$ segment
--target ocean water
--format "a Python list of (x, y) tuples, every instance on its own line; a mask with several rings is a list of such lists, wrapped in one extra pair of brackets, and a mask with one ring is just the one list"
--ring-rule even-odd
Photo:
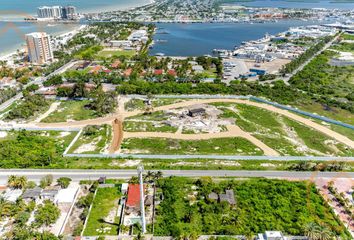
[(270, 7), (291, 8), (317, 8), (338, 9), (347, 9), (351, 10), (354, 9), (354, 2), (349, 3), (349, 2), (343, 3), (345, 2), (335, 2), (332, 0), (301, 0), (297, 1), (275, 0), (256, 0), (254, 1), (247, 1), (239, 3), (239, 2), (234, 4), (255, 7)]
[(150, 51), (151, 56), (157, 53), (162, 53), (173, 56), (196, 56), (200, 55), (211, 54), (214, 49), (232, 49), (236, 46), (238, 46), (244, 41), (256, 40), (263, 37), (267, 33), (272, 34), (276, 34), (287, 30), (291, 27), (297, 26), (318, 24), (313, 22), (307, 22), (295, 20), (286, 20), (273, 23), (257, 23), (253, 24), (247, 23), (199, 23), (187, 24), (165, 23), (157, 24), (158, 29), (154, 39), (156, 43)]
[(55, 24), (41, 23), (19, 22), (0, 22), (0, 56), (5, 55), (23, 47), (25, 42), (25, 34), (33, 32), (42, 31), (52, 34), (57, 35), (65, 33), (76, 29), (81, 25), (77, 24)]
[(108, 11), (123, 9), (140, 6), (145, 4), (149, 2), (149, 0), (1, 0), (0, 7), (0, 19), (19, 18), (23, 18), (29, 15), (36, 15), (36, 9), (40, 6), (71, 5), (76, 6), (78, 12), (83, 13), (93, 12)]

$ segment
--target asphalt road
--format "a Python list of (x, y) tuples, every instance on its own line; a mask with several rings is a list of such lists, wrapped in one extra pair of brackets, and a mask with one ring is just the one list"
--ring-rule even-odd
[[(354, 179), (354, 172), (343, 173), (333, 172), (301, 172), (279, 171), (243, 171), (221, 170), (161, 170), (164, 176), (200, 177), (204, 176), (219, 177), (255, 177), (280, 178), (314, 179), (319, 177), (324, 178), (350, 178)], [(95, 180), (102, 176), (106, 176), (108, 178), (117, 178), (126, 179), (137, 175), (137, 170), (53, 170), (49, 169), (41, 170), (28, 169), (20, 170), (10, 170), (2, 169), (0, 172), (0, 184), (6, 184), (8, 176), (12, 175), (25, 176), (31, 181), (39, 182), (42, 177), (49, 174), (53, 175), (54, 179), (61, 177), (70, 177), (73, 181), (86, 180)]]

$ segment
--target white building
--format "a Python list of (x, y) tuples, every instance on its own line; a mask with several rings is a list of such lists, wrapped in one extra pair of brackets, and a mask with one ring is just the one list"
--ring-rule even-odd
[(44, 32), (33, 32), (35, 33), (26, 34), (26, 40), (28, 51), (29, 60), (33, 63), (39, 64), (43, 64), (48, 62), (52, 62), (54, 58), (52, 48), (50, 42), (50, 36), (48, 35)]
[(39, 19), (76, 19), (77, 17), (76, 7), (72, 6), (63, 6), (65, 7), (59, 6), (43, 6), (38, 8), (37, 9), (37, 14)]

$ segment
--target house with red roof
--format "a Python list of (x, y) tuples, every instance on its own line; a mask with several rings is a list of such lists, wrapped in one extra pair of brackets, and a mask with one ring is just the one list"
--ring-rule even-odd
[(128, 191), (126, 205), (127, 212), (128, 214), (134, 212), (140, 211), (140, 184), (129, 184), (128, 187)]
[(163, 69), (155, 69), (154, 74), (157, 75), (162, 75), (163, 73)]
[(125, 70), (123, 74), (124, 74), (125, 77), (129, 77), (130, 76), (132, 72), (132, 68), (129, 68)]
[(119, 68), (120, 64), (121, 66), (121, 61), (119, 60), (117, 60), (111, 64), (111, 67), (116, 69)]
[(173, 76), (175, 77), (177, 74), (175, 70), (174, 69), (170, 69), (168, 72), (168, 75)]

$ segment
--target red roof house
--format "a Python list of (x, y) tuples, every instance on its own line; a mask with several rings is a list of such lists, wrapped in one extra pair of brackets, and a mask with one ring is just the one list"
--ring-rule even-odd
[(124, 75), (125, 77), (129, 77), (130, 76), (132, 72), (132, 68), (129, 68), (124, 71)]
[(126, 205), (128, 207), (134, 208), (138, 208), (140, 205), (140, 184), (129, 184), (128, 189), (128, 193)]
[(113, 68), (117, 68), (121, 65), (121, 61), (119, 60), (117, 60), (113, 63), (112, 63), (111, 67)]
[(161, 69), (156, 69), (154, 72), (155, 75), (162, 75), (163, 74), (163, 70)]
[(177, 75), (176, 71), (174, 69), (170, 69), (168, 72), (168, 75), (175, 76)]

